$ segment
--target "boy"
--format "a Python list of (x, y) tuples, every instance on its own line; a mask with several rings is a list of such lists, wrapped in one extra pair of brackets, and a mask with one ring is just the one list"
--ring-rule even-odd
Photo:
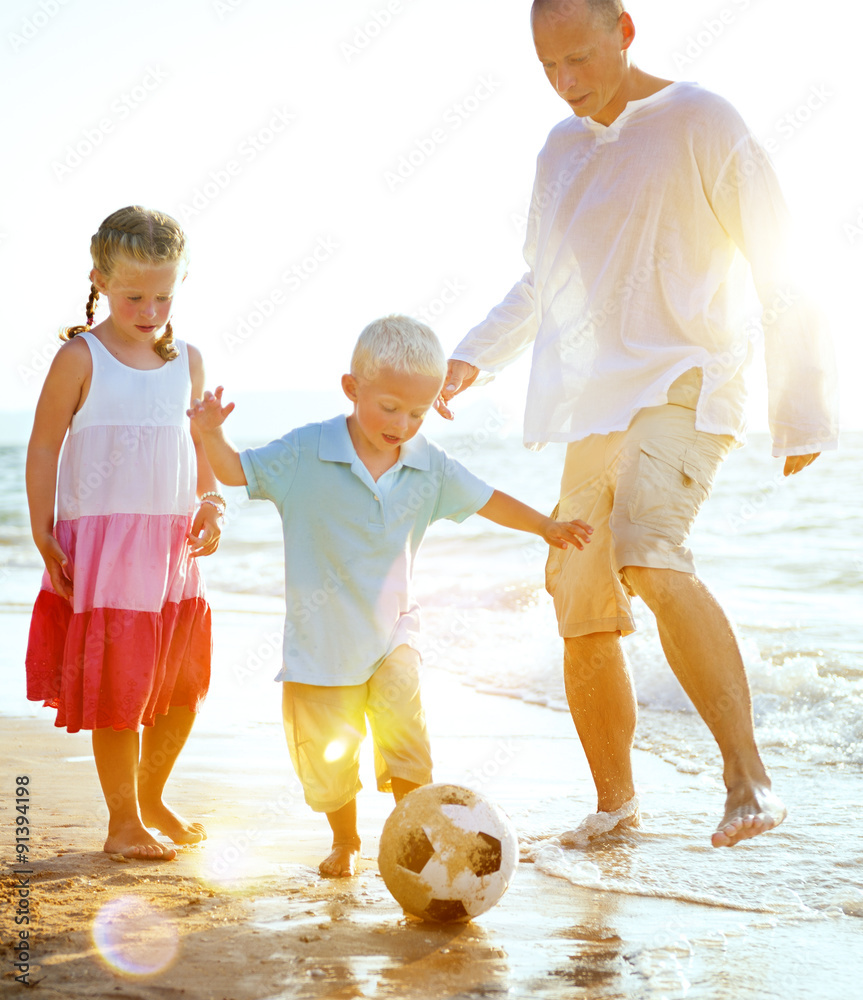
[(402, 315), (372, 322), (361, 334), (341, 386), (353, 405), (353, 413), (293, 430), (278, 441), (239, 454), (220, 429), (235, 404), (221, 405), (222, 387), (194, 402), (188, 413), (199, 430), (216, 477), (226, 485), (246, 485), (250, 497), (274, 501), (282, 516), (285, 546), (287, 616), (284, 636), (283, 717), (290, 754), (310, 808), (326, 814), (333, 833), (332, 853), (320, 864), (321, 875), (339, 877), (355, 874), (360, 850), (356, 810), (359, 750), (368, 714), (373, 733), (378, 788), (399, 800), (411, 790), (431, 781), (431, 756), (419, 691), (418, 609), (409, 592), (413, 561), (427, 526), (443, 516), (459, 522), (476, 512), (502, 525), (541, 535), (552, 546), (582, 548), (592, 530), (583, 521), (557, 522), (487, 485), (416, 432), (441, 393), (447, 363), (440, 343), (428, 327)]

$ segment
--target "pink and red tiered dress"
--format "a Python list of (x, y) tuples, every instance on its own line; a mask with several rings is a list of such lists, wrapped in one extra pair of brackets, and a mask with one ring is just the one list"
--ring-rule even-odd
[(197, 711), (208, 689), (211, 652), (210, 613), (196, 559), (191, 558), (187, 535), (191, 527), (195, 501), (197, 468), (186, 412), (192, 395), (187, 346), (178, 340), (179, 357), (154, 370), (137, 370), (120, 363), (92, 334), (82, 333), (92, 356), (92, 377), (87, 400), (72, 420), (59, 465), (55, 537), (68, 558), (74, 593), (70, 603), (55, 592), (46, 571), (33, 611), (26, 662), (28, 698), (57, 709), (56, 725), (72, 732), (93, 728), (137, 729), (177, 705)]

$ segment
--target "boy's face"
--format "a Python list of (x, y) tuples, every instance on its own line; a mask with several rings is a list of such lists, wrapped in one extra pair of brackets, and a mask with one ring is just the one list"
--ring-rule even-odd
[(342, 388), (354, 404), (353, 422), (360, 439), (360, 444), (371, 453), (398, 453), (399, 446), (414, 437), (419, 430), (426, 415), (439, 395), (444, 379), (434, 376), (397, 372), (390, 368), (383, 368), (373, 380), (348, 374), (342, 377)]

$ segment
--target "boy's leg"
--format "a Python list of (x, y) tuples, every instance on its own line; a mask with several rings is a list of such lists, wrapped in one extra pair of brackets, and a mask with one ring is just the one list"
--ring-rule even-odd
[(322, 875), (329, 877), (348, 877), (356, 874), (361, 848), (361, 841), (358, 832), (356, 798), (340, 809), (326, 814), (333, 833), (333, 849), (329, 856), (320, 863), (319, 870)]
[(332, 851), (319, 866), (320, 874), (330, 877), (343, 877), (355, 874), (360, 855), (361, 843), (357, 826), (356, 795), (362, 786), (359, 780), (359, 748), (365, 733), (365, 713), (366, 685), (326, 687), (287, 682), (283, 686), (283, 722), (290, 755), (297, 775), (304, 789), (305, 802), (315, 811), (325, 813), (333, 834)]
[(398, 802), (413, 789), (432, 782), (432, 764), (429, 740), (420, 695), (420, 655), (408, 645), (399, 645), (383, 662), (368, 683), (368, 697), (366, 709), (371, 726), (375, 750), (375, 762), (378, 790), (391, 791)]
[(163, 800), (164, 788), (194, 723), (195, 713), (184, 706), (174, 706), (164, 715), (158, 715), (153, 725), (144, 729), (141, 745), (141, 757), (138, 767), (138, 799), (142, 818), (145, 825), (155, 828), (178, 844), (196, 844), (207, 838), (203, 824), (188, 821), (176, 814)]
[(396, 777), (392, 777), (390, 782), (394, 798), (396, 802), (400, 801), (411, 791), (421, 786), (420, 784)]
[(144, 826), (138, 809), (137, 774), (139, 751), (139, 734), (135, 730), (93, 729), (92, 742), (97, 771), (109, 813), (108, 835), (103, 848), (105, 852), (143, 860), (171, 860), (177, 855), (174, 850), (159, 843)]

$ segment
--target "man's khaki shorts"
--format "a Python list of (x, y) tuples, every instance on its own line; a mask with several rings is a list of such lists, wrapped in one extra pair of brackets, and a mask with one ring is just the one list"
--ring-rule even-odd
[(408, 645), (400, 645), (385, 659), (366, 684), (348, 686), (328, 687), (289, 682), (283, 684), (283, 723), (293, 765), (304, 790), (305, 801), (315, 811), (331, 813), (348, 804), (362, 787), (359, 777), (360, 745), (366, 734), (365, 718), (367, 714), (372, 729), (377, 786), (380, 791), (390, 791), (393, 776), (421, 785), (432, 782), (432, 762), (424, 714), (420, 699), (419, 654)]
[(631, 609), (632, 592), (622, 571), (629, 565), (694, 573), (695, 567), (691, 551), (684, 544), (698, 512), (710, 492), (719, 466), (735, 444), (733, 436), (709, 434), (695, 430), (695, 410), (701, 383), (701, 370), (692, 368), (668, 389), (668, 403), (639, 410), (627, 430), (604, 435), (593, 435), (568, 445), (561, 487), (561, 499), (552, 516), (559, 520), (583, 519), (595, 529), (583, 552), (570, 545), (566, 550), (551, 549), (546, 568), (546, 588), (553, 597), (561, 635), (567, 638), (613, 630), (627, 635), (635, 630)]

